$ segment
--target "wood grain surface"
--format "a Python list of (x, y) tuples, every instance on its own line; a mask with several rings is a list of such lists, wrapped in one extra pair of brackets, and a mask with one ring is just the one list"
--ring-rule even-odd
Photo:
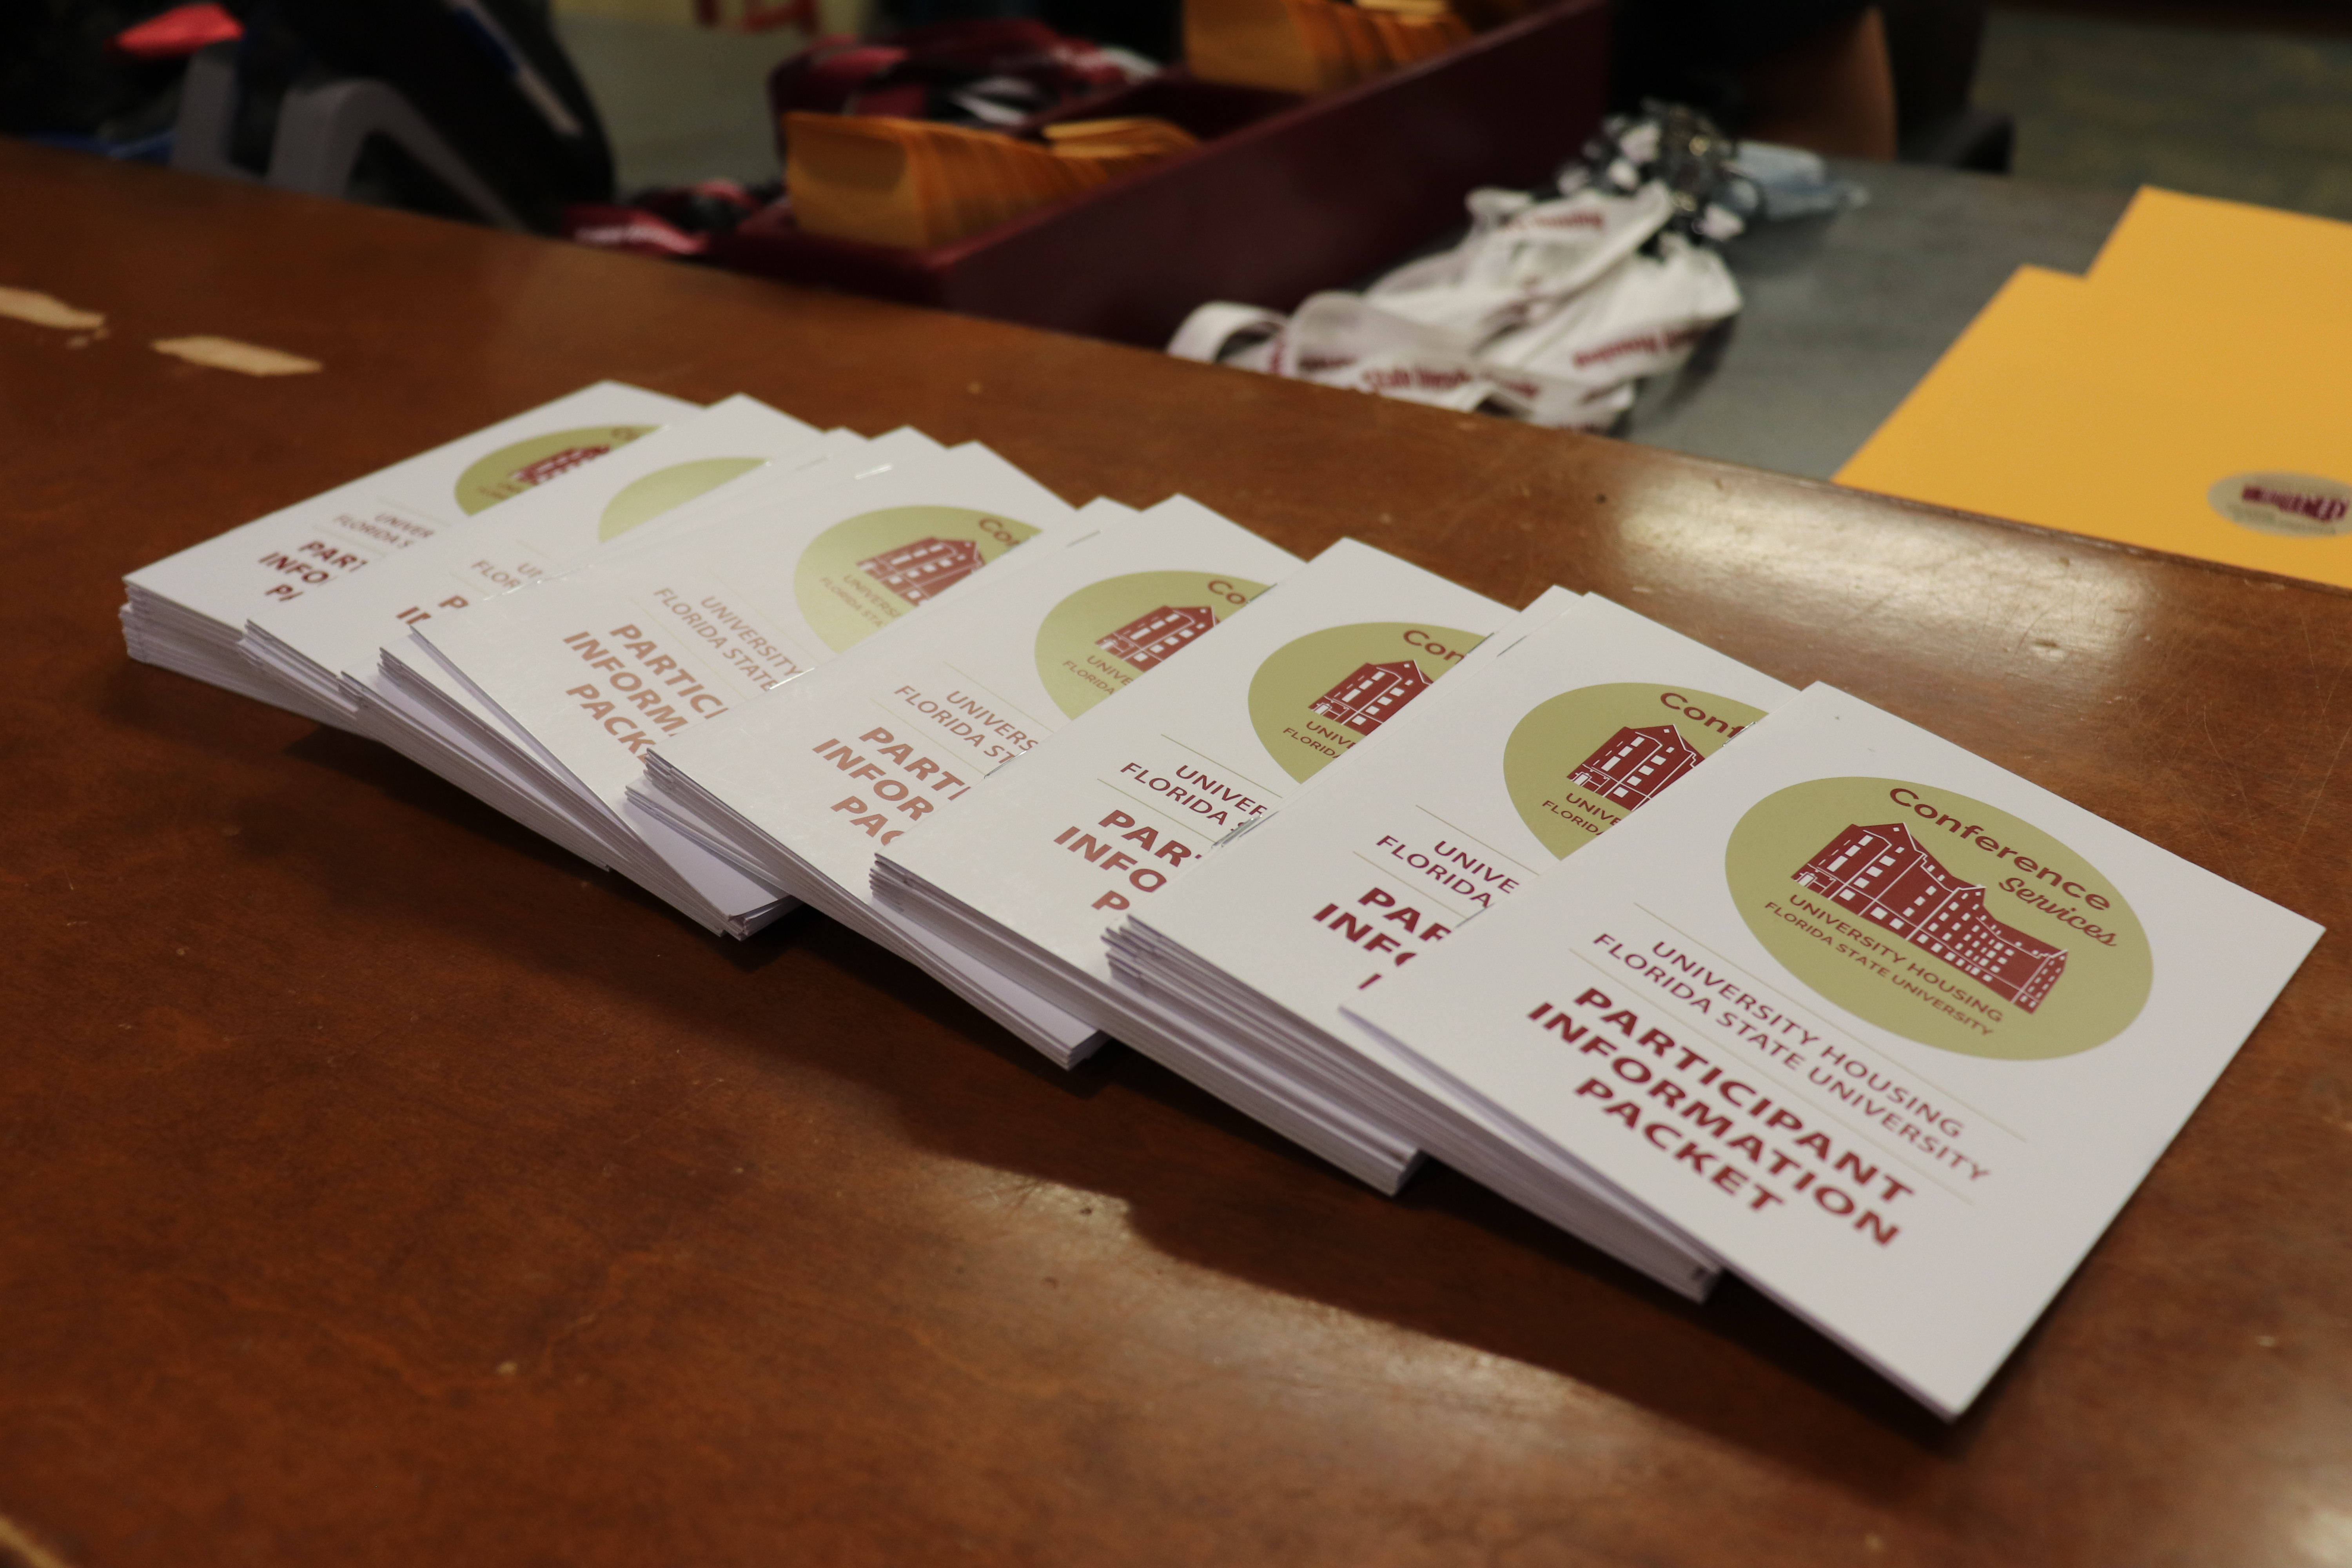
[[(604, 375), (703, 400), (746, 390), (813, 422), (984, 439), (1066, 496), (1150, 503), (1178, 489), (1301, 552), (1351, 533), (1517, 605), (1551, 582), (1603, 592), (1791, 682), (1834, 681), (2315, 920), (2352, 925), (2352, 598), (1729, 468), (1065, 339), (0, 142), (0, 281), (108, 314), (102, 339), (0, 319), (0, 479), (7, 851), (0, 877), (0, 1564), (2352, 1564), (2352, 994), (2341, 931), (2325, 941), (2114, 1228), (1971, 1414), (1948, 1430), (1739, 1284), (1684, 1305), (1442, 1169), (1384, 1201), (1120, 1048), (1064, 1075), (901, 963), (805, 914), (745, 944), (708, 936), (381, 749), (126, 658), (114, 619), (122, 573), (249, 518)], [(320, 374), (257, 380), (169, 359), (150, 341), (215, 333), (322, 361)]]

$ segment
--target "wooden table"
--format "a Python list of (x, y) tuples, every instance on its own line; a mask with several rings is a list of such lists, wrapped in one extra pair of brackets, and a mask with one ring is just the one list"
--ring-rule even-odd
[[(0, 1564), (1343, 1564), (2334, 1563), (2352, 1562), (2352, 992), (2342, 928), (2352, 924), (2352, 598), (1616, 444), (1517, 427), (1058, 338), (0, 142), (0, 280), (109, 312), (103, 341), (0, 321), (8, 840), (0, 1095)], [(1607, 593), (1792, 682), (1826, 679), (1925, 724), (2263, 894), (2336, 927), (2103, 1244), (1969, 1416), (1948, 1430), (1742, 1286), (1686, 1307), (1442, 1170), (1381, 1200), (1121, 1049), (1065, 1076), (900, 963), (806, 915), (746, 945), (708, 937), (377, 748), (125, 658), (113, 617), (124, 570), (599, 375), (706, 399), (745, 389), (814, 421), (985, 439), (1074, 500), (1188, 492), (1302, 552), (1352, 532), (1517, 604), (1551, 581)], [(323, 374), (267, 381), (185, 366), (145, 345), (205, 331), (319, 357)]]

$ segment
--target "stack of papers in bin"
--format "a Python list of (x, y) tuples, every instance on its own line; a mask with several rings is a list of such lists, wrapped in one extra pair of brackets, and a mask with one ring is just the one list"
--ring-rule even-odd
[(788, 184), (796, 224), (810, 233), (887, 247), (929, 248), (977, 234), (1192, 147), (1196, 139), (1171, 122), (1149, 117), (1062, 122), (1045, 126), (1043, 144), (993, 132), (880, 116), (845, 116), (797, 111), (785, 115)]
[(1344, 88), (1444, 52), (1471, 37), (1471, 25), (1444, 0), (1187, 0), (1184, 8), (1186, 66), (1200, 79), (1313, 94)]

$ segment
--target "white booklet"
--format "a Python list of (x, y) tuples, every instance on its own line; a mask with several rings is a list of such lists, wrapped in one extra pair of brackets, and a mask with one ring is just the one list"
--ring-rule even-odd
[(121, 618), (131, 655), (339, 725), (349, 721), (340, 710), (305, 698), (258, 673), (236, 647), (248, 617), (259, 610), (320, 594), (368, 566), (418, 546), (501, 502), (700, 410), (682, 400), (610, 382), (600, 383), (243, 525), (129, 574)]
[(743, 931), (768, 918), (778, 897), (630, 806), (625, 795), (651, 749), (720, 720), (738, 705), (821, 664), (912, 613), (1044, 531), (1070, 525), (1076, 511), (995, 454), (973, 444), (686, 531), (654, 546), (621, 549), (536, 586), (419, 626), (411, 637), (495, 715), (505, 734), (476, 736), (485, 752), (502, 742), (504, 762), (528, 771), (575, 826), (605, 845), (614, 866), (711, 928)]
[(2320, 928), (1944, 741), (1830, 687), (1813, 686), (1558, 870), (1359, 999), (1350, 1010), (1576, 1173), (1610, 1181), (1948, 1419), (1966, 1409), (2126, 1200), (2311, 949)]
[(1344, 1016), (1342, 1005), (1383, 984), (1675, 783), (1794, 691), (1779, 681), (1607, 600), (1590, 597), (1559, 605), (1486, 668), (1465, 671), (1284, 810), (1219, 852), (1198, 871), (1140, 908), (1110, 934), (1110, 960), (1118, 978), (1209, 1031), (1220, 1030), (1307, 1093), (1342, 1102), (1614, 1256), (1694, 1296), (1713, 1281), (1713, 1259), (1600, 1182), (1562, 1191), (1507, 1121), (1483, 1116), (1477, 1103)]
[(245, 627), (245, 650), (265, 672), (300, 687), (310, 698), (352, 714), (359, 700), (346, 683), (373, 676), (383, 649), (418, 626), (546, 577), (618, 538), (642, 539), (644, 526), (676, 517), (700, 498), (708, 508), (745, 490), (777, 466), (815, 463), (861, 438), (829, 444), (814, 427), (747, 396), (734, 396), (648, 435), (616, 453), (513, 500), (464, 530), (440, 534), (324, 593), (257, 609)]
[(704, 731), (661, 748), (648, 765), (645, 803), (735, 857), (739, 864), (918, 963), (1064, 1066), (1092, 1050), (1095, 1030), (958, 949), (874, 906), (867, 892), (875, 856), (915, 825), (953, 820), (979, 782), (1082, 715), (1120, 705), (1106, 703), (1168, 662), (1298, 565), (1297, 558), (1192, 501), (1180, 498), (1123, 519), (1001, 584), (982, 589)]
[[(345, 667), (339, 689), (356, 701), (355, 726), (594, 864), (610, 867), (614, 859), (598, 838), (573, 820), (565, 790), (538, 765), (534, 755), (486, 703), (411, 637), (404, 624), (377, 647), (374, 668)], [(908, 428), (869, 440), (836, 429), (747, 478), (748, 489), (732, 483), (644, 521), (613, 541), (598, 543), (586, 561), (606, 564), (636, 551), (658, 547), (682, 531), (787, 511), (810, 495), (853, 479), (871, 479), (943, 451), (937, 443)], [(562, 573), (537, 578), (528, 586), (561, 580)]]
[[(1259, 1024), (1234, 1012), (1218, 1015), (1221, 1003), (1239, 1006), (1238, 997), (1186, 997), (1199, 1008), (1174, 1006), (1170, 991), (1137, 988), (1113, 952), (1113, 969), (1120, 984), (1109, 996), (1115, 1019), (1107, 1031), (1244, 1112), (1385, 1194), (1399, 1192), (1421, 1162), (1420, 1146), (1398, 1123), (1368, 1111), (1363, 1100), (1325, 1093), (1269, 1053), (1257, 1049)], [(1351, 750), (1349, 769), (1325, 768), (1305, 783), (1286, 803), (1285, 813), (1314, 809), (1306, 803), (1365, 764), (1365, 760), (1401, 744), (1432, 711), (1446, 705), (1484, 664), (1577, 601), (1576, 594), (1553, 586), (1456, 663), (1444, 684), (1433, 687)], [(1220, 858), (1284, 815), (1260, 816), (1219, 844)], [(1667, 1275), (1677, 1278), (1687, 1259), (1678, 1255)], [(1112, 928), (1109, 940), (1133, 925)]]
[(1310, 779), (1402, 711), (1512, 616), (1507, 607), (1372, 547), (1343, 539), (1176, 662), (1143, 676), (1124, 700), (1094, 710), (993, 779), (961, 809), (882, 847), (873, 882), (876, 897), (1101, 1027), (1116, 1025), (1103, 932), (1129, 910), (1147, 906), (1230, 833), (1280, 805)]

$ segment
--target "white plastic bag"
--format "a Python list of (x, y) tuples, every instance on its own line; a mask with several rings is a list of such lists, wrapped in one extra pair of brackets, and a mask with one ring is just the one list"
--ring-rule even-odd
[(1625, 195), (1588, 185), (1559, 200), (1540, 201), (1523, 193), (1481, 190), (1469, 197), (1472, 231), (1453, 249), (1409, 264), (1375, 283), (1364, 296), (1333, 291), (1313, 296), (1289, 319), (1262, 308), (1218, 302), (1196, 310), (1169, 345), (1175, 354), (1460, 410), (1486, 408), (1549, 426), (1606, 430), (1630, 405), (1639, 379), (1679, 367), (1700, 339), (1741, 305), (1737, 286), (1717, 253), (1664, 228), (1673, 211), (1669, 193), (1654, 182)]

